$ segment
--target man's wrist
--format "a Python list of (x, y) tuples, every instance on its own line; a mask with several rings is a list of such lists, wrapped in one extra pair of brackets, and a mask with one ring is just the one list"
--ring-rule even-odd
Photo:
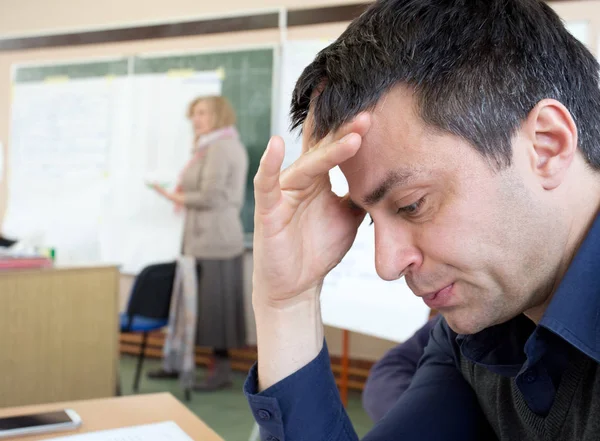
[(280, 381), (302, 368), (316, 358), (323, 346), (323, 329), (318, 291), (304, 293), (291, 299), (279, 302), (265, 301), (263, 296), (255, 294), (253, 303), (257, 327), (257, 334), (259, 369), (259, 389), (263, 390)]
[(313, 305), (318, 302), (321, 289), (321, 284), (297, 294), (278, 295), (274, 295), (266, 289), (260, 288), (260, 284), (253, 281), (254, 287), (252, 297), (252, 303), (255, 313), (261, 310), (271, 313), (275, 313), (279, 310), (283, 311), (299, 307)]

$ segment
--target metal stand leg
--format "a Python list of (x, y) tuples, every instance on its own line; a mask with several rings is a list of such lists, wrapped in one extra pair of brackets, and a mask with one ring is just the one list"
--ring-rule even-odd
[(145, 353), (147, 342), (147, 332), (144, 332), (143, 335), (142, 343), (138, 359), (138, 360), (133, 388), (133, 392), (137, 393), (139, 389), (139, 385)]

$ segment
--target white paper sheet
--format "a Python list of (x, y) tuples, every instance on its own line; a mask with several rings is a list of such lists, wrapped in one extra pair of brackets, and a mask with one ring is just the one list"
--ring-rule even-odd
[(167, 422), (109, 430), (69, 436), (57, 438), (53, 438), (53, 441), (193, 441), (174, 421)]

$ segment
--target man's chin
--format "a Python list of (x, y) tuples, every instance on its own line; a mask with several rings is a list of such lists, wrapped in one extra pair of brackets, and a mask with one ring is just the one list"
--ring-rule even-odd
[(485, 329), (492, 325), (485, 323), (481, 324), (482, 321), (474, 318), (473, 315), (468, 316), (464, 316), (451, 312), (447, 313), (442, 313), (442, 314), (449, 326), (455, 333), (464, 335), (475, 334)]
[(479, 333), (485, 329), (498, 325), (512, 319), (514, 316), (509, 314), (492, 316), (483, 312), (478, 313), (473, 311), (467, 311), (460, 309), (442, 312), (443, 316), (451, 329), (458, 334), (466, 335)]

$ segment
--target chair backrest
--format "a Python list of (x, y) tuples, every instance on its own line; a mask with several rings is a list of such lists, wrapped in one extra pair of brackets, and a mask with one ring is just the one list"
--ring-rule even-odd
[(139, 315), (145, 317), (157, 319), (167, 319), (169, 316), (169, 312), (176, 267), (175, 261), (170, 263), (154, 264), (143, 269), (136, 278), (131, 292), (127, 310), (128, 316)]

